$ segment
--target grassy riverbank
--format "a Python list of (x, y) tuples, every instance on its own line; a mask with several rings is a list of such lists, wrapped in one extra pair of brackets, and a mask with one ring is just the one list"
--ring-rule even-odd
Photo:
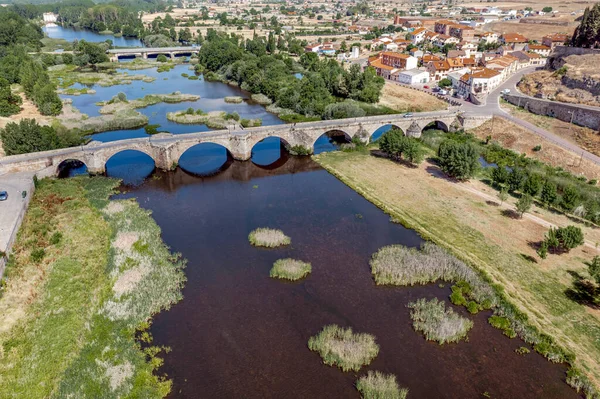
[[(40, 181), (14, 247), (14, 255), (8, 265), (0, 299), (0, 398), (45, 398), (52, 397), (105, 398), (128, 397), (162, 398), (170, 391), (170, 381), (153, 373), (162, 361), (156, 356), (161, 349), (149, 346), (152, 338), (146, 332), (151, 316), (181, 299), (181, 291), (185, 278), (182, 270), (184, 262), (170, 252), (161, 240), (160, 229), (147, 212), (131, 200), (107, 201), (118, 183), (115, 179), (80, 177), (71, 179)], [(136, 336), (146, 343), (143, 349)]]
[[(600, 312), (569, 299), (565, 292), (572, 288), (573, 280), (570, 272), (585, 274), (586, 266), (583, 262), (591, 259), (597, 252), (594, 248), (582, 247), (560, 256), (554, 255), (543, 261), (536, 257), (535, 248), (528, 243), (541, 241), (548, 227), (533, 218), (518, 220), (505, 216), (505, 207), (494, 205), (495, 194), (481, 182), (455, 183), (445, 179), (438, 167), (426, 161), (417, 168), (409, 168), (390, 161), (358, 152), (322, 153), (314, 159), (352, 188), (406, 226), (415, 229), (425, 238), (438, 244), (483, 272), (528, 319), (528, 323), (551, 337), (565, 350), (576, 355), (573, 364), (582, 370), (598, 385), (600, 381)], [(547, 222), (561, 226), (574, 223), (566, 217), (535, 207), (532, 212)], [(582, 225), (588, 240), (598, 241), (598, 232)], [(512, 207), (515, 199), (510, 199), (508, 206)]]

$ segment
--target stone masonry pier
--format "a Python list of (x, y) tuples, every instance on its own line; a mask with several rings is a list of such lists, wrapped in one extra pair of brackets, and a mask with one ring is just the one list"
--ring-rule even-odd
[(491, 116), (465, 116), (454, 112), (442, 111), (443, 112), (421, 113), (409, 118), (399, 115), (391, 115), (268, 126), (230, 131), (224, 130), (174, 135), (170, 134), (160, 134), (144, 138), (129, 139), (103, 143), (92, 142), (84, 146), (4, 157), (0, 159), (0, 174), (23, 172), (36, 172), (41, 177), (56, 174), (59, 165), (66, 160), (79, 160), (87, 166), (89, 172), (95, 174), (105, 173), (105, 164), (113, 155), (126, 150), (135, 150), (147, 154), (154, 160), (156, 167), (167, 170), (177, 165), (182, 154), (193, 146), (203, 143), (212, 143), (224, 146), (235, 159), (244, 161), (250, 159), (254, 145), (267, 137), (279, 137), (286, 147), (300, 146), (312, 151), (316, 140), (324, 134), (337, 135), (344, 135), (349, 139), (357, 138), (366, 143), (376, 130), (387, 125), (398, 127), (407, 135), (413, 137), (420, 137), (423, 129), (432, 124), (445, 131), (452, 131), (475, 128), (491, 118)]

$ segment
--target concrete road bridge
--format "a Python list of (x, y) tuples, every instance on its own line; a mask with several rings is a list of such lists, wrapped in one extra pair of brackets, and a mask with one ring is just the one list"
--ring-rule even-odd
[(408, 118), (400, 114), (278, 125), (243, 129), (231, 131), (225, 130), (175, 135), (164, 133), (144, 138), (129, 139), (102, 143), (94, 141), (84, 146), (4, 157), (0, 159), (0, 174), (22, 172), (36, 172), (41, 176), (55, 175), (61, 163), (68, 160), (77, 160), (84, 163), (90, 173), (97, 174), (104, 173), (107, 161), (115, 154), (128, 150), (134, 150), (147, 154), (154, 160), (156, 167), (167, 170), (178, 164), (181, 156), (190, 148), (203, 143), (212, 143), (220, 145), (227, 149), (234, 159), (246, 161), (250, 159), (254, 145), (268, 137), (278, 137), (287, 148), (300, 146), (312, 151), (318, 138), (325, 134), (330, 136), (344, 135), (348, 141), (356, 137), (366, 143), (379, 128), (390, 125), (399, 128), (408, 136), (419, 137), (425, 128), (433, 125), (447, 132), (475, 128), (491, 118), (486, 116), (470, 116), (448, 111), (441, 112), (420, 113)]
[(193, 54), (197, 54), (201, 50), (199, 46), (195, 47), (187, 46), (183, 46), (179, 47), (159, 47), (155, 48), (151, 47), (142, 47), (118, 49), (111, 49), (106, 51), (112, 61), (117, 61), (121, 57), (129, 57), (133, 56), (137, 57), (141, 57), (145, 59), (152, 55), (158, 55), (162, 54), (171, 58), (172, 60), (176, 55)]

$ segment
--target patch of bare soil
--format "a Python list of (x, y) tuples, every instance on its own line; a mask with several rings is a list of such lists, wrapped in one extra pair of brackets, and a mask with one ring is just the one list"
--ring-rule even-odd
[(447, 104), (444, 102), (429, 94), (402, 86), (390, 82), (386, 82), (383, 89), (380, 99), (379, 104), (389, 107), (397, 111), (404, 112), (422, 112), (442, 110), (447, 109)]
[[(600, 107), (600, 96), (596, 95), (584, 89), (578, 88), (570, 88), (563, 84), (563, 79), (554, 72), (550, 71), (538, 71), (524, 76), (518, 86), (519, 90), (525, 94), (534, 97), (541, 98), (568, 103), (581, 104)], [(572, 73), (582, 74), (581, 70)]]

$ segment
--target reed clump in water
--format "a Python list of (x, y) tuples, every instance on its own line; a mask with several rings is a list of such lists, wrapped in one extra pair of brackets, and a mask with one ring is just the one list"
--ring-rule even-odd
[(288, 258), (280, 259), (275, 262), (270, 272), (270, 277), (275, 278), (285, 279), (294, 281), (303, 278), (311, 272), (311, 264), (294, 259)]
[(384, 374), (378, 371), (368, 371), (368, 375), (364, 375), (357, 380), (356, 386), (363, 399), (406, 399), (408, 392), (408, 388), (400, 388), (396, 380), (396, 376), (392, 374)]
[(455, 342), (457, 342), (466, 337), (468, 332), (473, 326), (472, 321), (455, 313), (451, 308), (446, 309), (444, 302), (434, 298), (428, 301), (424, 297), (414, 302), (412, 302), (407, 305), (411, 309), (411, 317), (415, 330), (423, 333), (427, 340), (436, 341), (441, 344)]
[(242, 97), (238, 96), (226, 96), (223, 100), (227, 103), (233, 103), (237, 104), (242, 103), (243, 100)]
[(352, 370), (357, 371), (364, 365), (368, 365), (377, 355), (379, 351), (379, 346), (375, 341), (375, 336), (365, 333), (353, 333), (352, 328), (343, 328), (333, 324), (324, 327), (320, 333), (310, 338), (308, 342), (309, 349), (319, 353), (325, 364), (339, 367), (344, 371)]
[(255, 246), (265, 247), (272, 248), (285, 245), (289, 245), (291, 243), (291, 239), (282, 232), (281, 230), (268, 228), (257, 228), (250, 233), (248, 237), (250, 243)]
[(424, 243), (420, 250), (399, 245), (386, 246), (378, 250), (372, 257), (370, 264), (376, 284), (381, 285), (393, 285), (410, 286), (418, 284), (427, 284), (440, 280), (448, 282), (467, 282), (470, 288), (469, 293), (470, 298), (482, 305), (483, 308), (489, 308), (496, 304), (496, 297), (492, 288), (473, 270), (463, 262), (436, 245), (431, 243)]

